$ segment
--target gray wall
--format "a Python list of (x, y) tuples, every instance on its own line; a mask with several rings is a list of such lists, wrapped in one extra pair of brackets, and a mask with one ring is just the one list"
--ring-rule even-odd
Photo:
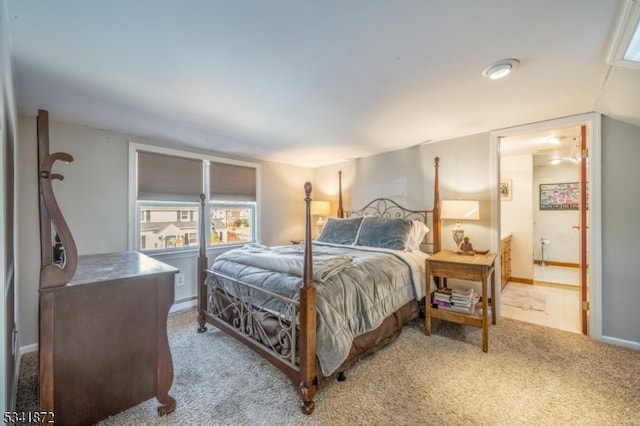
[[(490, 173), (490, 143), (489, 134), (479, 134), (405, 149), (350, 161), (315, 169), (314, 174), (314, 184), (320, 196), (331, 201), (333, 206), (337, 206), (337, 174), (340, 169), (343, 174), (344, 209), (358, 209), (373, 199), (380, 197), (390, 198), (409, 209), (432, 209), (434, 197), (433, 184), (435, 171), (433, 166), (435, 157), (440, 157), (440, 167), (441, 199), (471, 199), (480, 201), (480, 220), (464, 222), (465, 235), (469, 235), (475, 249), (491, 249), (491, 219), (490, 206), (491, 202)], [(455, 221), (443, 221), (443, 248), (454, 249), (455, 245), (451, 234)]]
[(634, 342), (640, 342), (640, 310), (638, 306), (640, 299), (640, 274), (637, 266), (639, 249), (640, 229), (638, 222), (640, 215), (640, 192), (637, 187), (640, 180), (640, 168), (637, 163), (640, 158), (640, 128), (604, 116), (602, 120), (602, 248), (603, 275), (602, 298), (603, 335)]
[[(480, 222), (465, 224), (465, 228), (477, 248), (490, 248), (490, 225), (491, 221), (490, 200), (490, 147), (488, 134), (480, 134), (360, 159), (316, 169), (314, 173), (314, 185), (335, 204), (337, 200), (335, 193), (337, 171), (342, 169), (346, 195), (345, 208), (358, 208), (374, 197), (389, 196), (411, 208), (430, 208), (432, 204), (432, 159), (440, 155), (441, 199), (462, 197), (481, 200), (481, 218)], [(640, 229), (637, 224), (640, 213), (640, 198), (633, 189), (640, 176), (637, 160), (640, 156), (640, 128), (603, 116), (602, 123), (602, 253), (603, 261), (602, 304), (603, 336), (640, 344), (640, 310), (636, 307), (640, 297), (640, 282), (635, 264), (637, 256), (636, 244), (640, 239)], [(443, 248), (452, 248), (451, 231), (452, 223), (443, 222)]]
[(0, 412), (4, 413), (13, 409), (16, 381), (16, 370), (18, 353), (13, 351), (14, 326), (17, 322), (15, 301), (16, 297), (15, 270), (14, 205), (14, 152), (16, 141), (17, 118), (13, 87), (13, 79), (10, 53), (9, 20), (6, 14), (6, 5), (4, 0), (0, 4), (0, 159), (0, 174), (2, 178), (2, 184), (0, 188), (0, 233), (2, 244), (0, 259), (0, 274), (3, 278), (2, 293), (2, 309), (0, 313), (2, 325), (0, 329), (0, 388)]
[[(433, 207), (433, 199), (434, 157), (440, 157), (440, 165), (441, 199), (471, 199), (480, 201), (480, 220), (464, 222), (465, 233), (470, 236), (475, 248), (490, 249), (490, 204), (491, 190), (489, 186), (490, 161), (489, 134), (480, 134), (436, 143), (423, 145), (319, 168), (314, 171), (314, 184), (322, 196), (332, 202), (332, 206), (337, 206), (337, 174), (340, 169), (343, 173), (343, 189), (345, 209), (358, 209), (373, 199), (379, 197), (389, 198), (410, 209), (429, 209)], [(451, 232), (455, 221), (443, 221), (443, 247), (451, 249), (455, 247)]]
[[(75, 159), (69, 165), (57, 163), (55, 171), (66, 176), (63, 181), (54, 183), (54, 189), (61, 209), (72, 232), (80, 255), (128, 250), (128, 143), (132, 141), (149, 145), (171, 146), (163, 141), (153, 141), (128, 135), (50, 120), (50, 152), (69, 152)], [(36, 118), (20, 115), (19, 120), (18, 175), (19, 179), (18, 206), (20, 221), (18, 233), (19, 241), (20, 324), (23, 346), (37, 343), (38, 323), (39, 247)], [(313, 178), (312, 170), (283, 164), (261, 162), (261, 204), (259, 214), (259, 241), (271, 245), (285, 244), (302, 236), (304, 225), (302, 219), (304, 212), (304, 182)], [(185, 275), (185, 285), (176, 287), (176, 301), (186, 301), (196, 297), (197, 253), (181, 253), (176, 255), (160, 255), (159, 259), (180, 269)], [(193, 150), (201, 153), (226, 157), (221, 153)]]
[[(262, 163), (260, 240), (268, 245), (283, 244), (302, 237), (304, 226), (302, 219), (304, 210), (302, 185), (307, 179), (314, 182), (313, 198), (331, 200), (334, 211), (337, 206), (337, 170), (343, 170), (345, 208), (358, 208), (374, 197), (387, 196), (410, 208), (427, 208), (433, 205), (433, 158), (440, 155), (441, 198), (478, 199), (481, 207), (481, 221), (465, 223), (465, 229), (477, 249), (491, 249), (490, 170), (491, 154), (488, 134), (479, 134), (349, 161), (313, 170), (272, 163)], [(77, 159), (71, 165), (58, 165), (58, 171), (65, 175), (65, 181), (56, 183), (56, 193), (76, 239), (81, 254), (125, 250), (127, 238), (127, 142), (131, 141), (168, 146), (160, 141), (150, 141), (132, 136), (51, 121), (51, 150), (68, 151)], [(635, 306), (640, 294), (634, 262), (634, 247), (640, 233), (635, 225), (640, 214), (640, 200), (617, 188), (629, 189), (637, 174), (635, 162), (640, 152), (640, 129), (603, 116), (602, 158), (603, 200), (603, 277), (602, 290), (603, 336), (640, 343), (640, 314)], [(19, 120), (18, 173), (19, 256), (20, 322), (23, 345), (37, 343), (37, 294), (39, 241), (38, 237), (35, 118), (21, 116)], [(195, 258), (164, 258), (165, 262), (175, 265), (185, 273), (187, 286), (176, 290), (176, 300), (187, 300), (195, 295)], [(443, 247), (454, 248), (451, 236), (452, 223), (446, 220), (443, 224)]]

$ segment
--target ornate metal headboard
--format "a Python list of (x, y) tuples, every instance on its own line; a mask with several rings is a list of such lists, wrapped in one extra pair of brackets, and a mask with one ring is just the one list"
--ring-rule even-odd
[(404, 208), (394, 201), (387, 198), (379, 198), (375, 199), (359, 210), (346, 211), (343, 209), (342, 186), (342, 171), (338, 171), (338, 207), (337, 214), (339, 218), (364, 216), (393, 217), (405, 218), (413, 220), (418, 220), (424, 223), (430, 230), (425, 237), (421, 246), (422, 251), (432, 254), (441, 251), (440, 196), (439, 169), (440, 157), (434, 157), (434, 178), (433, 182), (434, 188), (434, 201), (432, 210), (412, 210)]
[(432, 253), (439, 250), (434, 250), (433, 233), (433, 210), (413, 210), (407, 209), (401, 206), (396, 202), (387, 198), (378, 198), (373, 200), (361, 209), (355, 210), (348, 210), (344, 211), (344, 217), (348, 218), (357, 217), (368, 217), (401, 218), (420, 221), (426, 225), (431, 230), (425, 237), (421, 246), (422, 250), (428, 253)]

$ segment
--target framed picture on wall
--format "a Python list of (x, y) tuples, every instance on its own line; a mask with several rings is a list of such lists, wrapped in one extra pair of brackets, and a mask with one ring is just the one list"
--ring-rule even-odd
[(508, 179), (503, 179), (505, 180), (501, 180), (499, 189), (500, 193), (500, 200), (503, 201), (511, 201), (512, 199), (512, 180)]
[(579, 204), (579, 182), (571, 182), (569, 183), (561, 183), (541, 184), (539, 185), (540, 199), (540, 210), (578, 210)]

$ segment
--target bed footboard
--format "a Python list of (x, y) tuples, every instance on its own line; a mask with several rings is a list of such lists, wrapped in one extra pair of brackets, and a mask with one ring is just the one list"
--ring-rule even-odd
[[(237, 334), (262, 344), (265, 349), (296, 372), (299, 372), (299, 363), (297, 349), (299, 309), (299, 302), (219, 273), (209, 270), (206, 281), (208, 298), (205, 316), (226, 322)], [(270, 305), (278, 306), (278, 311), (261, 308), (264, 300), (268, 300)]]
[[(233, 278), (209, 271), (213, 278), (207, 279), (208, 262), (206, 255), (206, 243), (204, 214), (201, 214), (200, 239), (201, 243), (198, 261), (198, 332), (207, 331), (206, 324), (211, 324), (247, 345), (290, 377), (302, 398), (301, 411), (306, 414), (311, 414), (315, 408), (313, 400), (318, 384), (316, 361), (316, 289), (313, 279), (312, 240), (312, 226), (310, 209), (312, 185), (308, 182), (304, 184), (305, 196), (305, 236), (302, 279), (299, 301), (287, 298)], [(277, 300), (286, 307), (275, 316), (272, 312), (256, 307), (251, 301), (258, 295)], [(270, 315), (277, 320), (280, 330), (275, 338), (269, 334), (261, 320)], [(202, 211), (205, 212), (205, 195), (201, 194)]]

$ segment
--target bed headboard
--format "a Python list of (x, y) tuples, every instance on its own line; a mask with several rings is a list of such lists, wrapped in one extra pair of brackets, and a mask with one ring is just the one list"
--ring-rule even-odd
[(338, 217), (353, 217), (368, 216), (394, 218), (403, 218), (411, 220), (417, 220), (424, 223), (431, 230), (425, 237), (422, 244), (422, 250), (431, 254), (439, 252), (441, 248), (440, 200), (439, 181), (439, 157), (435, 157), (434, 162), (435, 173), (434, 182), (434, 204), (432, 210), (414, 210), (408, 209), (400, 205), (396, 202), (387, 198), (376, 198), (360, 209), (356, 210), (344, 211), (342, 203), (342, 172), (338, 171), (339, 185)]
[(361, 209), (355, 210), (348, 210), (344, 212), (344, 217), (348, 218), (355, 217), (368, 217), (401, 218), (420, 221), (426, 225), (431, 230), (425, 237), (420, 248), (425, 252), (432, 253), (439, 251), (434, 249), (433, 227), (433, 210), (411, 210), (403, 207), (393, 200), (386, 198), (378, 198), (373, 200)]

